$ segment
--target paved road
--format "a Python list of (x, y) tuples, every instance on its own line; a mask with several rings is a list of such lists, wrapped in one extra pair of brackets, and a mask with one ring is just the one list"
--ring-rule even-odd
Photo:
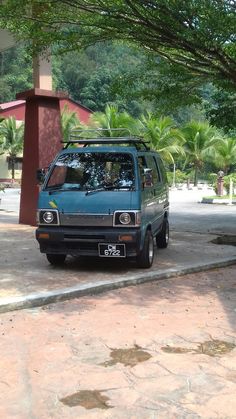
[[(213, 234), (204, 234), (204, 224), (210, 229), (210, 223), (208, 219), (213, 220), (210, 209), (215, 207), (207, 204), (203, 206), (197, 202), (202, 191), (171, 191), (171, 223), (172, 228), (170, 244), (167, 249), (155, 249), (154, 265), (149, 271), (137, 269), (130, 261), (121, 261), (89, 260), (84, 260), (68, 257), (64, 268), (56, 269), (49, 265), (44, 255), (40, 254), (37, 243), (34, 236), (35, 228), (18, 224), (19, 192), (12, 190), (8, 190), (1, 205), (9, 210), (0, 212), (0, 264), (1, 268), (0, 282), (1, 286), (0, 293), (0, 311), (45, 304), (49, 302), (99, 291), (160, 278), (164, 278), (198, 270), (201, 271), (213, 266), (224, 266), (229, 263), (235, 262), (236, 250), (234, 246), (217, 245), (212, 243)], [(217, 208), (220, 218), (224, 222), (226, 208)], [(231, 213), (234, 220), (235, 206)], [(205, 216), (199, 209), (206, 211)]]
[[(176, 231), (196, 232), (217, 234), (219, 233), (232, 234), (236, 234), (236, 206), (221, 205), (215, 204), (202, 204), (200, 203), (202, 196), (211, 195), (212, 191), (205, 188), (205, 190), (178, 190), (170, 191), (170, 218), (171, 228)], [(4, 209), (9, 212), (6, 214), (0, 211), (0, 223), (11, 222), (17, 223), (17, 215), (19, 211), (20, 191), (16, 189), (7, 189), (5, 193), (0, 193), (0, 198), (2, 198), (2, 202), (0, 205), (0, 210)]]
[(231, 206), (219, 204), (200, 204), (202, 196), (210, 195), (213, 193), (208, 190), (195, 190), (183, 191), (176, 190), (170, 192), (170, 200), (171, 204), (170, 209), (170, 218), (171, 228), (176, 231), (194, 232), (216, 234), (236, 234), (236, 205)]

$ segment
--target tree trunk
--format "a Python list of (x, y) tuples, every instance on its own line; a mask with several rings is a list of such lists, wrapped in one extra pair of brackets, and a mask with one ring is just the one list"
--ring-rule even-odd
[(195, 167), (194, 178), (194, 186), (197, 186), (198, 182), (198, 167)]
[(13, 156), (11, 159), (11, 175), (13, 181), (15, 178), (15, 159)]

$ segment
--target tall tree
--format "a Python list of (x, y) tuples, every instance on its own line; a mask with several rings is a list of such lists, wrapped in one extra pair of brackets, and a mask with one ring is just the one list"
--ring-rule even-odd
[(70, 112), (68, 106), (65, 106), (61, 114), (61, 119), (62, 137), (64, 142), (69, 141), (71, 132), (74, 129), (80, 129), (82, 128), (82, 124), (81, 124), (76, 112)]
[(16, 178), (15, 177), (15, 160), (18, 154), (22, 152), (23, 150), (24, 123), (20, 123), (18, 126), (14, 117), (11, 117), (4, 120), (0, 124), (0, 147), (1, 151), (7, 153), (11, 164), (12, 179)]
[(229, 174), (228, 173), (232, 167), (235, 167), (236, 163), (236, 138), (231, 138), (225, 137), (220, 141), (216, 148), (216, 157), (214, 162), (216, 167), (221, 170), (223, 170), (225, 174)]
[[(35, 49), (41, 49), (51, 43), (57, 43), (62, 50), (70, 50), (90, 45), (98, 41), (109, 39), (117, 39), (132, 42), (151, 52), (154, 52), (173, 63), (177, 63), (188, 69), (194, 74), (200, 74), (232, 87), (236, 85), (236, 46), (235, 42), (236, 10), (235, 2), (231, 0), (160, 0), (108, 0), (104, 1), (98, 0), (62, 0), (47, 2), (41, 2), (43, 7), (35, 7), (35, 0), (5, 0), (1, 6), (0, 13), (0, 26), (12, 30), (23, 40), (35, 40), (34, 45)], [(29, 12), (34, 8), (33, 15)]]
[(19, 46), (0, 53), (0, 103), (9, 101), (15, 99), (16, 93), (30, 89), (33, 85), (32, 80), (32, 60), (29, 54), (24, 46)]
[(188, 165), (192, 166), (194, 169), (194, 185), (197, 186), (198, 179), (199, 173), (203, 168), (205, 163), (208, 159), (213, 160), (216, 158), (216, 148), (222, 139), (221, 135), (219, 133), (216, 128), (212, 126), (206, 121), (203, 122), (199, 121), (191, 121), (186, 124), (182, 131), (185, 138), (185, 143), (184, 145), (186, 156), (185, 166)]
[(145, 139), (150, 142), (151, 146), (158, 151), (161, 156), (166, 163), (175, 163), (176, 156), (184, 156), (183, 143), (184, 145), (184, 138), (179, 129), (175, 125), (174, 121), (169, 117), (158, 117), (149, 113), (148, 112), (147, 116), (142, 115), (141, 120), (141, 128), (140, 133)]
[[(91, 117), (91, 127), (97, 127), (97, 134), (103, 136), (108, 137), (112, 137), (116, 136), (117, 137), (128, 136), (132, 134), (138, 134), (138, 125), (137, 121), (133, 118), (126, 112), (119, 112), (117, 106), (111, 105), (107, 105), (104, 112), (95, 112)], [(99, 128), (103, 129), (99, 133)]]

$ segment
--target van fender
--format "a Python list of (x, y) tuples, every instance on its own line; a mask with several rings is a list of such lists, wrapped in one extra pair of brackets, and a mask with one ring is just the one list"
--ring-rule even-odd
[(148, 226), (144, 225), (146, 226), (142, 226), (141, 231), (140, 244), (139, 251), (141, 251), (144, 245), (144, 241), (146, 233), (148, 230), (152, 232), (153, 235), (152, 227), (151, 224), (146, 225)]

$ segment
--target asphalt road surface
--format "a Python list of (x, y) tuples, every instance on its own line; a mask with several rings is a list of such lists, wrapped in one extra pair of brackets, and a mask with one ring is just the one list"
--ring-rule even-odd
[[(208, 195), (212, 195), (212, 191), (205, 188), (202, 190), (174, 190), (170, 191), (170, 225), (172, 230), (179, 231), (218, 234), (236, 234), (236, 205), (210, 204), (201, 204), (201, 197)], [(0, 222), (5, 222), (8, 217), (10, 222), (18, 222), (18, 218), (20, 198), (20, 193), (19, 189), (6, 189), (5, 193), (0, 192), (1, 203), (0, 204)], [(3, 211), (3, 210), (7, 210), (7, 214)]]
[(202, 196), (211, 195), (213, 192), (206, 190), (190, 190), (181, 191), (178, 190), (170, 192), (170, 223), (173, 230), (178, 231), (220, 234), (232, 234), (236, 235), (236, 205), (214, 204), (202, 204), (201, 201)]

